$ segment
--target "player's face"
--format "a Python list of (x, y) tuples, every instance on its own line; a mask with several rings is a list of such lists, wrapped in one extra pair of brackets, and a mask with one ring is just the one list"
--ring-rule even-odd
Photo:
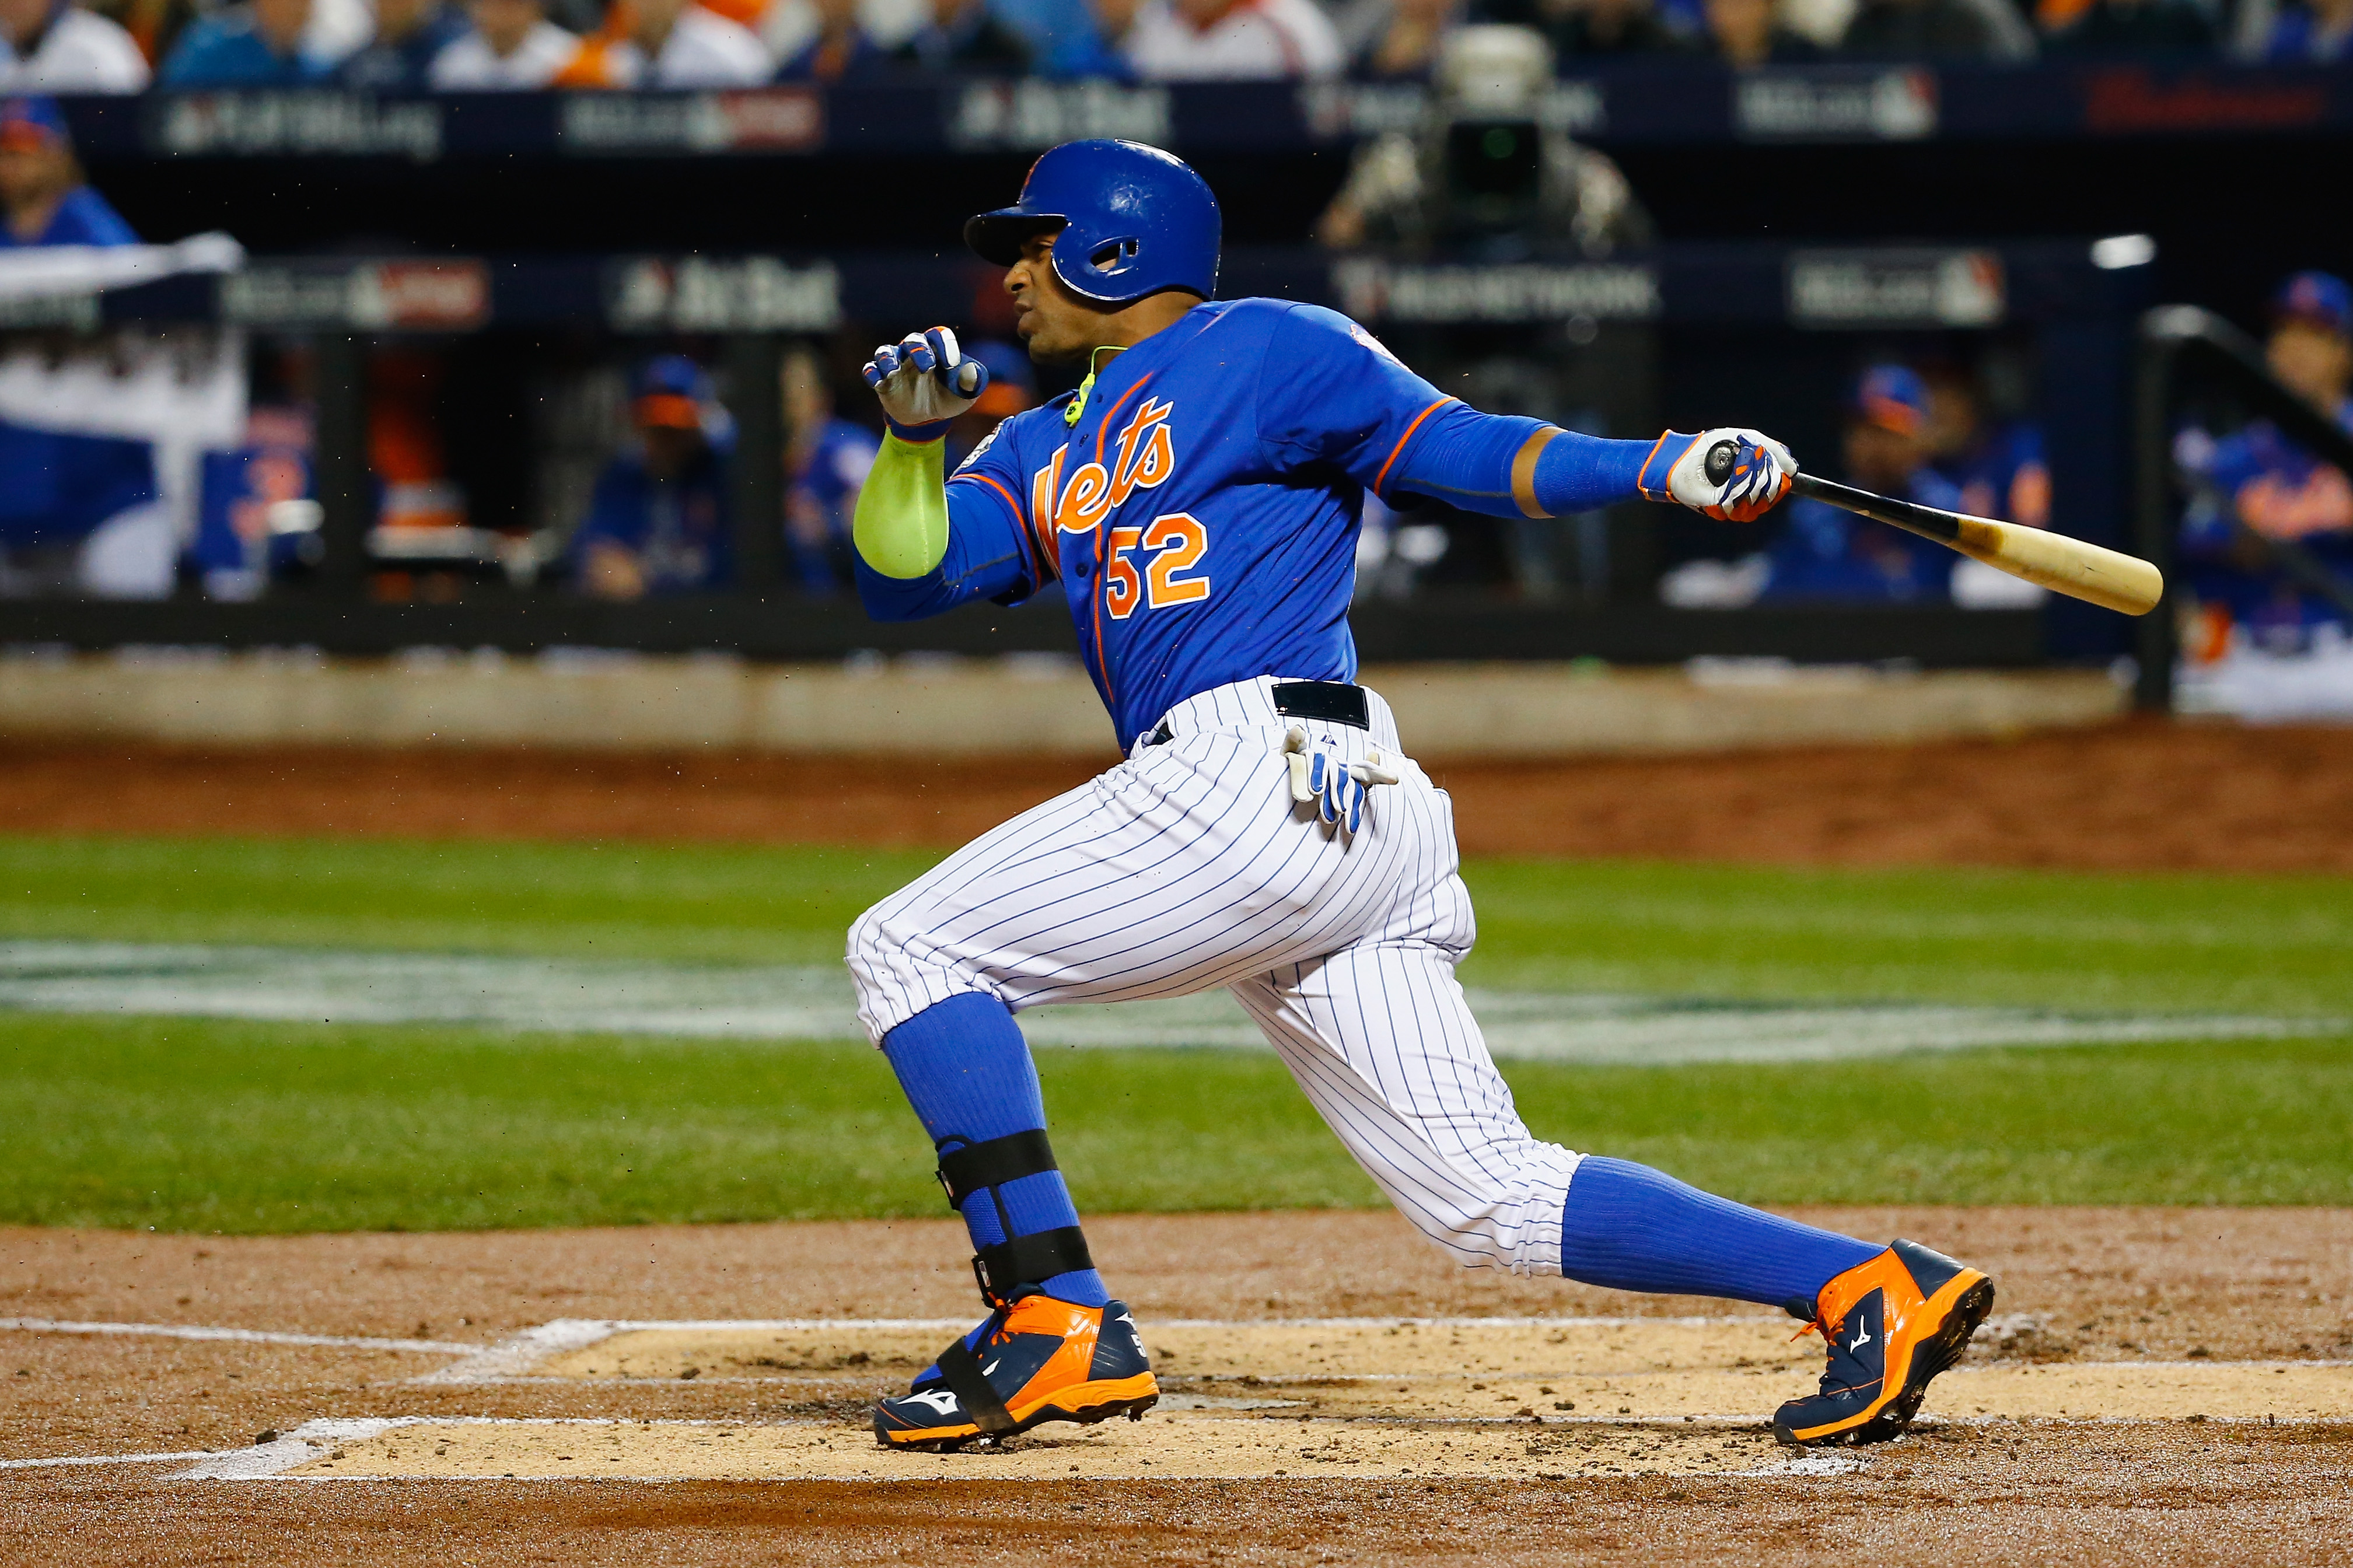
[(1900, 433), (1862, 419), (1848, 425), (1843, 447), (1849, 474), (1856, 482), (1873, 489), (1894, 492), (1907, 484), (1926, 457), (1926, 444), (1919, 436)]
[(2271, 368), (2279, 378), (2309, 399), (2330, 406), (2345, 395), (2349, 377), (2353, 377), (2353, 345), (2344, 337), (2314, 323), (2292, 319), (2283, 321), (2271, 338), (2267, 356)]
[(1082, 363), (1103, 342), (1103, 313), (1067, 289), (1050, 264), (1054, 236), (1043, 235), (1026, 240), (1021, 258), (1008, 269), (1004, 286), (1016, 302), (1015, 331), (1035, 362), (1050, 363)]

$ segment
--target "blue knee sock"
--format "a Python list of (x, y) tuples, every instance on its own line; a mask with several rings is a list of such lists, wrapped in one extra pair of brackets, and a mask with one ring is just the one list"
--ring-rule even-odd
[(1616, 1159), (1587, 1155), (1576, 1167), (1562, 1215), (1562, 1273), (1582, 1283), (1635, 1291), (1715, 1296), (1784, 1307), (1795, 1317), (1811, 1319), (1817, 1292), (1832, 1278), (1885, 1250), (1877, 1246), (1776, 1216), (1712, 1195), (1645, 1166)]
[[(1007, 1007), (994, 997), (965, 993), (934, 1005), (888, 1032), (882, 1047), (908, 1098), (935, 1145), (952, 1138), (975, 1142), (1045, 1127), (1041, 1090), (1029, 1047)], [(1063, 1176), (1057, 1171), (1034, 1174), (969, 1194), (961, 1209), (976, 1250), (1010, 1239), (1002, 1222), (1009, 1217), (1015, 1237), (1080, 1224)], [(1058, 1274), (1039, 1283), (1050, 1296), (1080, 1305), (1099, 1307), (1110, 1299), (1098, 1272), (1091, 1268)]]

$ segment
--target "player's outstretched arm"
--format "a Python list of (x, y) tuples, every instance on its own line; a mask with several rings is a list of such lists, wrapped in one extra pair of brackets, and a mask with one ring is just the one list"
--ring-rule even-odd
[[(1635, 498), (1677, 502), (1723, 521), (1750, 521), (1781, 500), (1799, 468), (1784, 446), (1755, 430), (1722, 427), (1693, 435), (1668, 431), (1651, 442), (1610, 440), (1557, 429), (1524, 417), (1487, 416), (1459, 403), (1433, 412), (1402, 454), (1387, 489), (1427, 494), (1468, 510), (1501, 516), (1556, 517), (1594, 510)], [(1706, 458), (1720, 447), (1730, 447), (1730, 468), (1719, 462), (1720, 479), (1711, 478)]]
[[(1564, 431), (1529, 417), (1484, 414), (1439, 391), (1403, 364), (1360, 325), (1328, 309), (1260, 302), (1271, 317), (1260, 379), (1259, 435), (1279, 458), (1335, 465), (1387, 500), (1403, 492), (1430, 496), (1470, 510), (1506, 517), (1557, 517), (1589, 511), (1639, 497), (1676, 502), (1727, 521), (1752, 521), (1784, 496), (1798, 468), (1786, 447), (1753, 429), (1725, 428), (1688, 435), (1669, 431), (1653, 441), (1615, 441)], [(1721, 447), (1725, 455), (1712, 469), (1708, 458)]]
[(851, 532), (860, 597), (870, 615), (879, 620), (907, 620), (934, 615), (975, 598), (997, 596), (1018, 588), (1026, 566), (1018, 534), (1019, 524), (987, 495), (958, 506), (944, 483), (944, 438), (952, 420), (971, 406), (988, 382), (986, 366), (963, 357), (952, 330), (937, 328), (879, 348), (862, 373), (882, 405), (889, 429), (858, 499)]

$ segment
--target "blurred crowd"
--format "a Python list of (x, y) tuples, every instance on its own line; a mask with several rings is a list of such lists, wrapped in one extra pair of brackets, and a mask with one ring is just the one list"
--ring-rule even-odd
[(121, 94), (149, 88), (338, 85), (375, 91), (732, 88), (775, 82), (886, 81), (936, 72), (1171, 81), (1349, 78), (1387, 83), (1426, 80), (1455, 29), (1480, 23), (1512, 23), (1543, 34), (1564, 64), (1629, 59), (1714, 59), (1736, 68), (1829, 60), (2021, 61), (2035, 58), (2218, 57), (2277, 62), (2353, 59), (2353, 0), (0, 0), (0, 91)]

